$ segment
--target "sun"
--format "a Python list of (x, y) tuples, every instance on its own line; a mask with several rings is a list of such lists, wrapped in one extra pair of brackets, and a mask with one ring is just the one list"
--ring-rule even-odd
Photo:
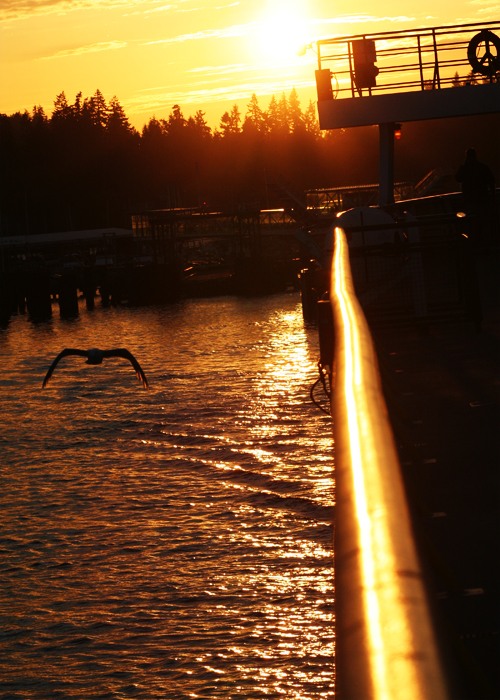
[(259, 23), (259, 38), (261, 55), (266, 56), (274, 61), (287, 61), (297, 56), (298, 51), (309, 42), (307, 31), (307, 18), (306, 3), (299, 0), (269, 0), (267, 9)]

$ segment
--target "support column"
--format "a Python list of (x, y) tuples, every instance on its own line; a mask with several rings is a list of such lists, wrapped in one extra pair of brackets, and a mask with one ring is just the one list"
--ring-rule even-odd
[(394, 203), (394, 123), (391, 122), (379, 124), (379, 206), (382, 207)]

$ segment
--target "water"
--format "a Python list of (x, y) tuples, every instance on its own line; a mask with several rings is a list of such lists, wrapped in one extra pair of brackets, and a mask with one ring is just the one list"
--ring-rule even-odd
[[(317, 330), (304, 327), (298, 295), (288, 294), (249, 300), (228, 297), (187, 301), (166, 307), (96, 309), (68, 322), (60, 319), (55, 308), (52, 321), (36, 324), (19, 315), (0, 334), (1, 469), (0, 486), (0, 699), (15, 698), (333, 698), (332, 448), (329, 419), (310, 403), (308, 391), (316, 376)], [(41, 390), (42, 379), (54, 356), (65, 347), (126, 347), (137, 356), (151, 384), (145, 392), (127, 361), (113, 358), (96, 367), (85, 365), (83, 358), (67, 357), (59, 364), (47, 389)]]

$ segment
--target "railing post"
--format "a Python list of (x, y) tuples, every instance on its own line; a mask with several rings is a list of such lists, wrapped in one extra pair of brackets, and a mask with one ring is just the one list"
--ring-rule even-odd
[(394, 202), (394, 123), (387, 123), (379, 124), (379, 206), (383, 207)]

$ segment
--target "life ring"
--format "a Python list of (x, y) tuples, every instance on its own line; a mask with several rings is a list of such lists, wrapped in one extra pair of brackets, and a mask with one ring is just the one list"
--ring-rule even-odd
[[(496, 72), (500, 70), (500, 38), (495, 34), (489, 30), (484, 29), (473, 37), (469, 43), (467, 51), (467, 56), (474, 73), (478, 73), (487, 76), (493, 76)], [(482, 56), (477, 56), (477, 49), (483, 41), (485, 44), (485, 50)], [(493, 46), (496, 50), (496, 54), (491, 51)]]

